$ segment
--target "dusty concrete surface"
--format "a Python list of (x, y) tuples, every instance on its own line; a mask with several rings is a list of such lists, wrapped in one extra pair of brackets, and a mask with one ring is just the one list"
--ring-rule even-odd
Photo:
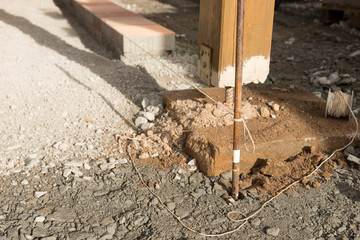
[[(0, 81), (0, 158), (1, 164), (0, 239), (199, 239), (200, 237), (182, 228), (175, 220), (143, 186), (136, 175), (128, 157), (118, 146), (118, 141), (125, 131), (132, 131), (135, 115), (145, 112), (142, 105), (144, 98), (148, 98), (151, 105), (146, 107), (146, 112), (154, 111), (161, 100), (163, 90), (190, 88), (189, 84), (153, 59), (123, 60), (112, 60), (112, 55), (96, 43), (93, 39), (67, 11), (62, 12), (50, 1), (41, 0), (15, 1), (0, 2), (0, 52), (1, 56)], [(332, 177), (317, 176), (310, 181), (319, 183), (309, 190), (300, 187), (278, 198), (239, 231), (222, 239), (272, 239), (275, 234), (278, 239), (360, 239), (359, 173), (357, 164), (343, 165), (339, 163), (331, 173)], [(271, 81), (293, 80), (294, 84), (304, 85), (310, 91), (323, 91), (322, 81), (335, 71), (358, 78), (358, 56), (347, 57), (359, 48), (357, 37), (336, 26), (321, 26), (314, 22), (318, 9), (312, 7), (299, 11), (305, 4), (296, 1), (296, 5), (283, 5), (276, 14)], [(136, 154), (135, 160), (147, 183), (184, 222), (202, 232), (219, 233), (239, 226), (226, 218), (226, 212), (237, 209), (247, 214), (257, 208), (265, 195), (257, 190), (245, 191), (246, 198), (231, 205), (219, 196), (225, 194), (229, 179), (226, 174), (219, 178), (208, 178), (186, 166), (152, 167)], [(150, 1), (152, 5), (143, 5), (149, 18), (152, 12), (162, 12), (166, 5), (173, 13), (157, 14), (160, 23), (177, 26), (179, 44), (174, 55), (160, 59), (186, 79), (193, 79), (196, 64), (194, 39), (196, 34), (196, 10), (193, 6), (177, 8), (182, 1), (173, 1), (164, 5), (162, 1)], [(156, 120), (171, 121), (167, 115), (157, 111)], [(191, 159), (180, 149), (175, 149), (179, 156), (184, 156), (186, 161)], [(168, 132), (174, 128), (176, 134), (181, 132), (181, 127), (169, 125)], [(136, 0), (129, 4), (150, 3), (145, 0)], [(344, 85), (356, 89), (358, 82)], [(152, 149), (160, 152), (165, 145)], [(359, 156), (358, 148), (351, 153)], [(295, 37), (295, 41), (290, 41), (289, 37)], [(266, 174), (266, 168), (259, 171)], [(285, 40), (293, 44), (284, 44)], [(186, 39), (182, 34), (186, 31)]]

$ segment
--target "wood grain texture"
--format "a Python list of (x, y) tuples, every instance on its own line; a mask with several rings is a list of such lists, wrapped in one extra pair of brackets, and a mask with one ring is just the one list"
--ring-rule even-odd
[[(200, 45), (206, 45), (212, 49), (211, 63), (212, 73), (212, 80), (202, 78), (203, 81), (212, 86), (219, 86), (222, 78), (226, 78), (226, 85), (235, 81), (235, 73), (234, 69), (235, 65), (236, 33), (237, 0), (200, 0), (199, 35), (199, 57), (200, 55)], [(244, 46), (244, 62), (254, 56), (262, 56), (266, 59), (270, 57), (272, 33), (274, 9), (275, 0), (245, 0)]]

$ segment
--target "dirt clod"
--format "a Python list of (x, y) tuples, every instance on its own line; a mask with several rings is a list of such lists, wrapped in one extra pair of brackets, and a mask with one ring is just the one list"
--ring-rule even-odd
[(260, 108), (260, 115), (264, 118), (268, 118), (270, 116), (270, 112), (268, 108), (269, 107), (267, 107), (264, 106)]
[(312, 184), (312, 188), (313, 187), (316, 189), (320, 187), (321, 185), (321, 183), (316, 181), (317, 182), (313, 182)]

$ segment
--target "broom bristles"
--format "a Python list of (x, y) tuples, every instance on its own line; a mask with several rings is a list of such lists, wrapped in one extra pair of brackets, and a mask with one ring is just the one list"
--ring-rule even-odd
[(329, 92), (328, 102), (327, 106), (327, 115), (330, 116), (339, 118), (340, 117), (348, 117), (350, 113), (350, 111), (348, 105), (351, 106), (352, 96), (348, 94), (338, 91), (333, 93)]

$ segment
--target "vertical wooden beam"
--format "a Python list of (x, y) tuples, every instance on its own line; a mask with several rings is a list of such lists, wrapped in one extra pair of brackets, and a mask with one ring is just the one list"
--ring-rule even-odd
[[(200, 0), (199, 42), (199, 50), (198, 75), (203, 81), (212, 86), (218, 86), (222, 87), (235, 85), (235, 45), (237, 0)], [(245, 0), (244, 33), (244, 49), (243, 84), (253, 82), (257, 83), (265, 81), (269, 71), (272, 32), (274, 8), (275, 0)], [(205, 46), (211, 49), (210, 65), (211, 71), (210, 77), (203, 73), (204, 66), (201, 55), (201, 46)]]

